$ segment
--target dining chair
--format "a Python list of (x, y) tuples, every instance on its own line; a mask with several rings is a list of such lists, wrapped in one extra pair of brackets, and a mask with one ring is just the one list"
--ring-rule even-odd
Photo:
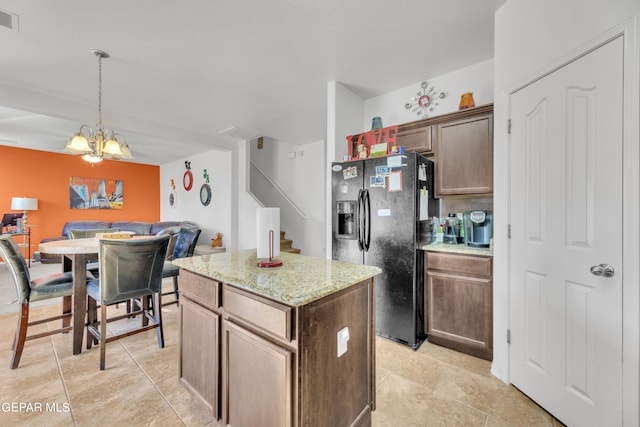
[[(111, 233), (118, 232), (121, 230), (118, 228), (105, 228), (101, 229), (68, 229), (68, 235), (70, 239), (89, 238), (96, 237), (97, 234), (102, 233)], [(93, 259), (87, 262), (87, 271), (94, 275), (94, 277), (98, 277), (99, 273), (99, 266), (97, 260), (96, 262), (94, 257)]]
[[(9, 269), (16, 287), (20, 309), (18, 321), (12, 346), (13, 354), (10, 365), (10, 369), (16, 369), (19, 365), (25, 342), (33, 339), (70, 331), (72, 327), (71, 323), (72, 309), (71, 298), (73, 291), (72, 272), (58, 273), (40, 277), (32, 280), (24, 258), (15, 241), (8, 235), (1, 235), (0, 240), (0, 251), (2, 257)], [(30, 303), (59, 297), (62, 297), (62, 314), (60, 315), (29, 322)], [(27, 336), (27, 331), (30, 326), (56, 321), (62, 319), (62, 327), (54, 330), (50, 330)]]
[(202, 229), (182, 227), (177, 236), (173, 253), (171, 258), (165, 261), (163, 269), (163, 278), (173, 277), (173, 291), (163, 293), (163, 296), (175, 294), (175, 299), (165, 303), (163, 305), (176, 304), (179, 302), (179, 289), (178, 284), (179, 268), (171, 262), (174, 258), (175, 259), (193, 256), (193, 255), (197, 241)]
[[(158, 347), (164, 347), (161, 307), (162, 270), (169, 239), (169, 235), (137, 239), (100, 239), (98, 253), (100, 268), (100, 277), (87, 280), (87, 350), (95, 343), (100, 345), (100, 370), (105, 370), (106, 343), (155, 328), (157, 328)], [(115, 334), (107, 337), (107, 323), (113, 321), (131, 317), (140, 314), (142, 319), (140, 327)], [(125, 314), (107, 317), (107, 307), (122, 302), (139, 299), (140, 305)], [(97, 312), (98, 304), (100, 308), (100, 318)]]
[(96, 237), (97, 234), (102, 233), (113, 233), (121, 231), (119, 228), (105, 228), (103, 229), (69, 229), (68, 234), (70, 239), (89, 238)]

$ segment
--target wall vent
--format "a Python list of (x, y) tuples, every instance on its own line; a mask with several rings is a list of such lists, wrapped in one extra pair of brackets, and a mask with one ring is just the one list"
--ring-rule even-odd
[(18, 24), (18, 15), (7, 12), (0, 9), (0, 25), (9, 29), (17, 32), (19, 31)]

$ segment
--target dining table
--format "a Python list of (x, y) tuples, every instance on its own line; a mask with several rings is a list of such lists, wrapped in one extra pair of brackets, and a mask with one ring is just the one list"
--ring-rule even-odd
[[(68, 239), (51, 241), (40, 243), (38, 247), (41, 253), (62, 255), (63, 272), (71, 271), (73, 280), (73, 326), (72, 330), (73, 336), (73, 355), (80, 354), (82, 350), (83, 336), (87, 306), (86, 288), (87, 276), (87, 261), (98, 260), (99, 242), (99, 237)], [(134, 236), (131, 238), (143, 238), (149, 236)]]

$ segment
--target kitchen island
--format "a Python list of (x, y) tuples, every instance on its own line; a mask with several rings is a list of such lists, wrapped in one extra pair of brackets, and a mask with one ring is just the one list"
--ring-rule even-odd
[(198, 400), (204, 404), (222, 425), (245, 426), (367, 426), (371, 424), (371, 413), (375, 408), (375, 276), (381, 273), (380, 268), (285, 253), (278, 256), (284, 266), (273, 268), (258, 268), (255, 249), (180, 259), (172, 262), (181, 268), (179, 279), (181, 320), (179, 376), (182, 384)]

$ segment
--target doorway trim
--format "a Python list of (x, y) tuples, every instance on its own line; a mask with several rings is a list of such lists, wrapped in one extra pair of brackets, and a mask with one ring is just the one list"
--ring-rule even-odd
[[(616, 37), (623, 36), (624, 43), (623, 52), (624, 93), (623, 106), (623, 264), (623, 360), (622, 373), (623, 425), (640, 425), (639, 405), (640, 399), (640, 285), (640, 227), (638, 219), (640, 215), (640, 56), (638, 52), (640, 42), (637, 28), (639, 16), (635, 15), (608, 31), (591, 40), (525, 79), (511, 86), (501, 97), (507, 108), (503, 109), (503, 123), (507, 123), (511, 112), (510, 98), (515, 92), (594, 50)], [(510, 351), (506, 342), (507, 332), (503, 329), (510, 327), (509, 309), (511, 284), (509, 269), (511, 261), (510, 244), (506, 230), (510, 219), (509, 204), (510, 187), (508, 180), (510, 169), (508, 152), (499, 154), (494, 150), (494, 162), (503, 161), (502, 167), (494, 168), (494, 182), (506, 181), (506, 201), (501, 204), (504, 222), (495, 226), (505, 228), (495, 233), (496, 245), (508, 248), (497, 253), (508, 255), (494, 266), (501, 270), (498, 277), (508, 282), (499, 291), (508, 293), (495, 301), (498, 292), (494, 292), (494, 363), (491, 373), (509, 383)], [(510, 146), (510, 137), (506, 134), (507, 150)], [(502, 341), (499, 348), (495, 348), (496, 341)], [(504, 352), (501, 356), (495, 357), (497, 351)], [(506, 177), (497, 175), (497, 173), (507, 173)], [(506, 128), (499, 131), (507, 133)], [(501, 307), (500, 312), (495, 309)]]

